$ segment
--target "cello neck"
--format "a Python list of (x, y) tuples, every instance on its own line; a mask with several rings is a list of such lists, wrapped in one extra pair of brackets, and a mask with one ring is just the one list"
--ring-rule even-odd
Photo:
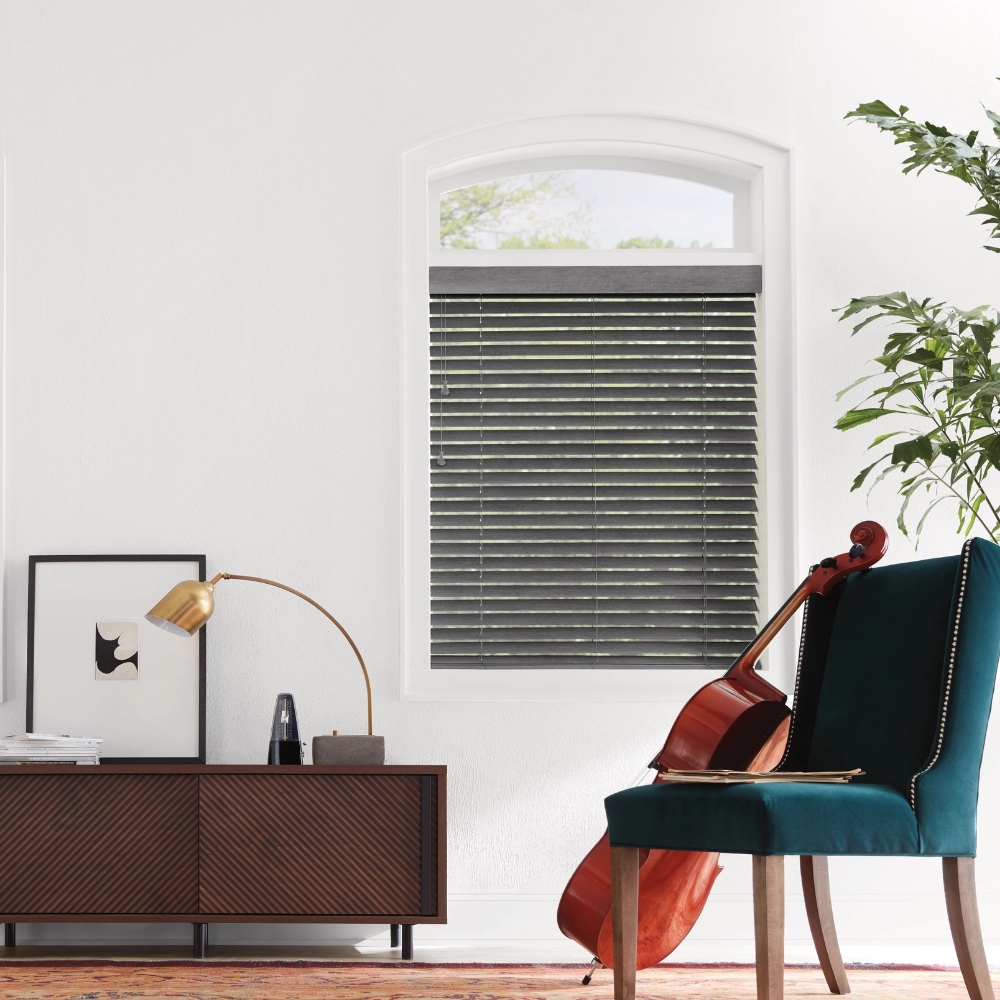
[(726, 673), (727, 677), (735, 676), (744, 679), (752, 678), (756, 681), (763, 682), (763, 678), (757, 677), (754, 666), (767, 647), (796, 612), (801, 605), (816, 590), (811, 584), (811, 577), (807, 577), (798, 587), (741, 653)]

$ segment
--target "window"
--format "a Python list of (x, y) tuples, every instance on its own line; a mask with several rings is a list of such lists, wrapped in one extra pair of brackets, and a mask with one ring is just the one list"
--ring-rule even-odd
[(445, 250), (678, 249), (733, 249), (734, 192), (690, 180), (636, 171), (597, 169), (573, 169), (501, 177), (442, 192), (439, 205), (439, 244)]
[[(493, 294), (483, 269), (433, 269), (430, 310), (431, 668), (726, 668), (755, 633), (758, 609), (755, 300), (759, 268), (727, 269), (732, 294), (598, 294), (594, 290), (623, 274), (593, 267), (577, 277), (592, 295), (540, 293), (548, 280), (539, 269), (524, 269), (521, 293)], [(479, 294), (432, 293), (463, 281)], [(695, 277), (659, 267), (661, 284)]]
[[(789, 152), (777, 144), (714, 127), (647, 117), (580, 115), (496, 124), (427, 141), (403, 153), (401, 197), (401, 697), (425, 700), (682, 701), (730, 660), (730, 651), (792, 590), (798, 577), (795, 553)], [(465, 229), (449, 224), (449, 197), (492, 183), (532, 187), (535, 202)], [(490, 572), (497, 590), (526, 559), (545, 559), (568, 597), (557, 599), (489, 592)], [(662, 393), (692, 390), (685, 376), (696, 377), (698, 393), (730, 392), (712, 424), (658, 407)], [(546, 461), (572, 477), (575, 494), (508, 494), (512, 475), (544, 473)], [(645, 599), (613, 592), (625, 580), (649, 580), (666, 563), (688, 574), (684, 588)], [(683, 474), (688, 480), (658, 485), (687, 490), (688, 510), (650, 509), (658, 501), (639, 492), (652, 465), (654, 475)], [(787, 685), (794, 673), (794, 636), (787, 630), (769, 647), (767, 668), (774, 683)], [(559, 418), (530, 425), (521, 420), (526, 386), (564, 394), (544, 401)], [(551, 528), (564, 534), (541, 543), (530, 541)], [(623, 374), (634, 394), (616, 400)], [(685, 193), (688, 217), (677, 211), (676, 195)], [(480, 364), (479, 303), (484, 311)], [(448, 395), (439, 392), (447, 364)]]

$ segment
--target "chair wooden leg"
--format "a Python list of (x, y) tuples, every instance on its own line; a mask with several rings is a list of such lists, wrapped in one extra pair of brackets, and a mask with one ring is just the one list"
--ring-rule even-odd
[(994, 1000), (994, 994), (984, 949), (979, 918), (975, 884), (975, 860), (970, 857), (944, 857), (943, 862), (943, 873), (946, 904), (953, 939), (961, 971), (971, 1000)]
[(807, 916), (818, 958), (831, 993), (841, 995), (851, 992), (840, 952), (832, 910), (829, 881), (828, 857), (822, 856), (811, 856), (805, 855), (800, 857), (800, 869)]
[(612, 847), (611, 851), (614, 1000), (635, 1000), (635, 989), (637, 950), (638, 899), (638, 849), (629, 847)]
[(783, 1000), (784, 943), (784, 857), (779, 855), (769, 856), (756, 856), (752, 857), (756, 964), (757, 1000)]

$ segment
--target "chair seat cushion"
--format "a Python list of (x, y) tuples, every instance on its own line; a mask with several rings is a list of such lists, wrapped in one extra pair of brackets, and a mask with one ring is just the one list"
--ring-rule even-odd
[(890, 786), (857, 783), (845, 784), (778, 783), (721, 785), (661, 783), (620, 791), (605, 799), (611, 845), (766, 855), (914, 855), (920, 853), (916, 819), (904, 795)]

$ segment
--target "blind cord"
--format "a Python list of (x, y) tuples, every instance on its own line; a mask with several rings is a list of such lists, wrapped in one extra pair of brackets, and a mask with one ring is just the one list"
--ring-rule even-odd
[(443, 398), (449, 395), (447, 379), (447, 295), (441, 298), (442, 306), (440, 325), (441, 370), (442, 374), (440, 387), (439, 406), (439, 451), (436, 461), (439, 467), (445, 466), (446, 462), (444, 455), (444, 403)]
[(448, 383), (447, 360), (447, 306), (448, 300), (446, 295), (443, 299), (443, 308), (444, 334), (442, 346), (443, 350), (442, 382), (440, 391), (441, 397), (447, 397), (450, 393)]

